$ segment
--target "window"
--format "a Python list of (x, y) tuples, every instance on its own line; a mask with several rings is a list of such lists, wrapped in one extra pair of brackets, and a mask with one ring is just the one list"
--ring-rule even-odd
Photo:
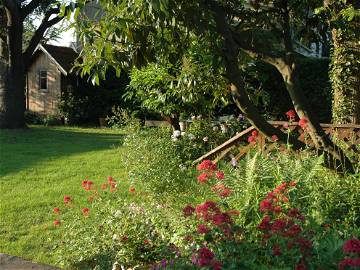
[(39, 73), (39, 86), (40, 90), (47, 90), (48, 88), (47, 71), (45, 70), (40, 70)]

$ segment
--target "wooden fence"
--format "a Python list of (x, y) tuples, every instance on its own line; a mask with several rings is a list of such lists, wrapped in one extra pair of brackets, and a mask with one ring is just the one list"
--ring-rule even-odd
[[(210, 159), (216, 162), (223, 159), (233, 160), (237, 161), (248, 153), (250, 149), (257, 147), (261, 150), (263, 154), (267, 154), (275, 148), (277, 144), (268, 140), (260, 133), (257, 138), (257, 143), (249, 143), (246, 141), (256, 127), (251, 126), (237, 134), (230, 139), (194, 161), (193, 164), (198, 163), (205, 159)], [(331, 124), (321, 124), (321, 126), (327, 135), (331, 137), (335, 136), (337, 140), (342, 140), (346, 146), (348, 150), (358, 152), (356, 146), (360, 144), (360, 125), (346, 124), (333, 125)], [(299, 139), (311, 147), (314, 145), (311, 139), (300, 127), (296, 121), (291, 123), (282, 121), (268, 121), (275, 127), (277, 127), (284, 131), (291, 131), (291, 134), (297, 134)], [(288, 124), (288, 127), (283, 126)]]

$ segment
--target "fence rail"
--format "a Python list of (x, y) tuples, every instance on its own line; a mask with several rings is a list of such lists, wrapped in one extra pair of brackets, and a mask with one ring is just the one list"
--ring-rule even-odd
[[(248, 153), (253, 148), (258, 147), (265, 155), (274, 149), (276, 145), (274, 142), (267, 141), (265, 137), (260, 133), (257, 139), (257, 144), (247, 143), (247, 139), (255, 128), (252, 126), (240, 132), (230, 139), (207, 153), (195, 160), (193, 164), (198, 163), (205, 159), (210, 159), (216, 161), (228, 158), (229, 159), (237, 161)], [(360, 144), (360, 125), (348, 124), (323, 124), (322, 122), (321, 126), (326, 134), (331, 137), (336, 136), (336, 138), (343, 141), (347, 146), (348, 150), (357, 152), (356, 146)], [(309, 136), (299, 127), (298, 122), (293, 122), (291, 123), (283, 121), (268, 121), (275, 127), (277, 127), (284, 131), (289, 130), (293, 133), (298, 134), (298, 139), (302, 141), (311, 147), (314, 145)], [(288, 127), (283, 126), (288, 124)]]

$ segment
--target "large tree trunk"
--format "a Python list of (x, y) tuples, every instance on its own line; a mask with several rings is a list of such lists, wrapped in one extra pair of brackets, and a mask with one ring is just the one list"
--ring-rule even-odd
[[(24, 114), (25, 108), (25, 69), (22, 54), (22, 40), (23, 28), (22, 21), (14, 19), (12, 14), (5, 9), (6, 14), (6, 18), (2, 17), (2, 26), (5, 20), (6, 22), (6, 35), (2, 35), (0, 62), (0, 128), (24, 128), (25, 126)], [(4, 9), (0, 12), (4, 15)], [(6, 37), (6, 42), (3, 41)]]
[(314, 144), (319, 153), (324, 153), (325, 157), (325, 161), (329, 167), (333, 168), (339, 171), (345, 171), (354, 172), (352, 164), (343, 151), (339, 147), (334, 144), (321, 127), (316, 115), (312, 111), (303, 93), (297, 73), (297, 67), (294, 60), (294, 55), (288, 54), (284, 62), (278, 62), (275, 66), (281, 74), (285, 83), (288, 92), (292, 100), (295, 109), (299, 117), (307, 120), (308, 121), (306, 129)]

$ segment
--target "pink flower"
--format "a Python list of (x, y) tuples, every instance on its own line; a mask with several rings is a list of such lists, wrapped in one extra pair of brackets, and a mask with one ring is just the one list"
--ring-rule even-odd
[(272, 141), (275, 142), (279, 140), (278, 136), (276, 135), (272, 135), (271, 138)]
[(256, 142), (256, 137), (252, 136), (249, 136), (247, 140), (249, 143)]
[(298, 123), (301, 128), (304, 129), (307, 127), (308, 120), (305, 118), (301, 118)]
[(208, 179), (208, 175), (207, 173), (203, 173), (197, 177), (199, 183), (206, 183)]
[(290, 110), (285, 113), (289, 120), (292, 121), (294, 120), (296, 116), (296, 112), (292, 109)]
[(224, 173), (221, 171), (217, 171), (216, 174), (216, 178), (220, 180), (224, 179)]
[(253, 132), (251, 133), (253, 137), (257, 137), (258, 135), (258, 131), (257, 130), (253, 130), (255, 131), (251, 131)]
[(57, 207), (56, 206), (53, 210), (53, 211), (55, 214), (59, 214), (60, 213), (60, 209)]
[(289, 124), (288, 123), (284, 123), (283, 126), (284, 128), (288, 129), (289, 128)]
[(204, 160), (197, 166), (197, 170), (201, 171), (202, 170), (216, 170), (217, 168), (216, 164), (214, 163), (210, 160)]

